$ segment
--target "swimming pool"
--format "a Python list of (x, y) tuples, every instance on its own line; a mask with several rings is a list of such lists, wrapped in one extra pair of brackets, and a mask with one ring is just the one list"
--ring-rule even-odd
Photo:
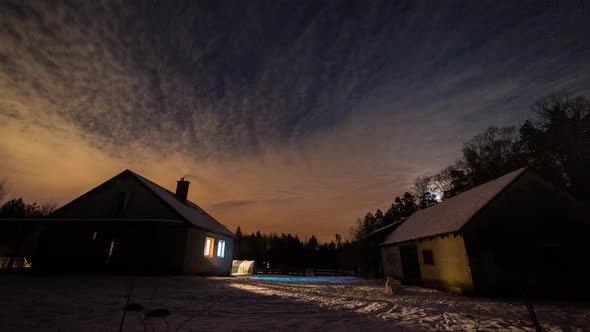
[(249, 278), (257, 280), (270, 281), (284, 282), (299, 283), (330, 283), (339, 284), (355, 282), (360, 280), (359, 278), (351, 276), (320, 276), (312, 277), (302, 276), (298, 277), (292, 276), (250, 276)]

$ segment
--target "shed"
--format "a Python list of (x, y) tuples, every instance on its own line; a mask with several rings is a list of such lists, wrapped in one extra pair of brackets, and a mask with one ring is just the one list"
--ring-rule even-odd
[(573, 295), (582, 291), (588, 292), (585, 279), (589, 276), (586, 268), (581, 268), (580, 263), (589, 261), (588, 249), (585, 242), (590, 230), (588, 209), (568, 194), (545, 181), (528, 168), (522, 168), (455, 196), (429, 208), (416, 212), (390, 234), (381, 244), (384, 273), (407, 283), (470, 294), (501, 295), (541, 294), (559, 296), (566, 293)]

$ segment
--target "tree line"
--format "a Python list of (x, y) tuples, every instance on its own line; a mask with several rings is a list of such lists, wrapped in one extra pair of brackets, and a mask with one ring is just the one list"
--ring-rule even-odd
[(546, 180), (572, 195), (583, 203), (590, 204), (590, 101), (582, 96), (572, 96), (566, 92), (561, 91), (539, 99), (533, 106), (533, 117), (525, 121), (519, 126), (489, 127), (463, 144), (461, 158), (431, 176), (416, 178), (412, 191), (395, 198), (390, 208), (384, 213), (378, 209), (374, 213), (368, 212), (363, 218), (359, 218), (351, 230), (352, 239), (361, 239), (375, 230), (406, 218), (420, 209), (426, 208), (451, 197), (522, 167), (529, 166)]
[(254, 260), (259, 264), (266, 266), (281, 266), (295, 268), (313, 267), (330, 268), (342, 267), (342, 253), (352, 244), (347, 240), (343, 240), (339, 234), (335, 234), (334, 240), (323, 242), (319, 241), (313, 234), (308, 240), (301, 240), (297, 235), (272, 233), (268, 234), (264, 234), (259, 231), (249, 234), (242, 232), (239, 226), (235, 233), (237, 238), (234, 242), (234, 251), (233, 258), (239, 260)]
[(38, 204), (37, 202), (27, 203), (20, 197), (11, 199), (5, 202), (4, 200), (8, 195), (10, 191), (10, 185), (6, 179), (0, 179), (0, 218), (37, 218), (46, 216), (55, 210), (58, 204), (54, 203), (50, 203)]

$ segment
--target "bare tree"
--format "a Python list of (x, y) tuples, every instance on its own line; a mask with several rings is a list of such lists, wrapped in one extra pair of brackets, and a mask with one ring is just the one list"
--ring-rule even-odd
[(55, 202), (49, 202), (42, 204), (40, 208), (41, 214), (42, 216), (46, 216), (50, 214), (57, 209), (58, 204)]
[(8, 182), (5, 178), (1, 178), (0, 181), (0, 202), (1, 204), (9, 191), (9, 187), (10, 187)]

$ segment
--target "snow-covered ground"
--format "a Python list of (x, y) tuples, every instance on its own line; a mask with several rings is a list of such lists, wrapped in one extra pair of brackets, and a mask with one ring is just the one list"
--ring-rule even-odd
[[(346, 331), (481, 330), (534, 330), (526, 308), (520, 301), (469, 298), (421, 288), (407, 287), (403, 294), (385, 295), (383, 280), (340, 279), (318, 280), (314, 283), (305, 283), (300, 280), (266, 280), (243, 277), (229, 278), (208, 278), (179, 276), (175, 277), (136, 277), (130, 302), (140, 304), (148, 310), (167, 308), (171, 315), (145, 320), (142, 312), (127, 312), (123, 331), (262, 331), (266, 330), (305, 331)], [(6, 275), (0, 277), (0, 331), (118, 331), (124, 307), (133, 277), (109, 276), (44, 276), (34, 277)], [(536, 301), (535, 308), (539, 320), (545, 330), (590, 331), (590, 304)]]

